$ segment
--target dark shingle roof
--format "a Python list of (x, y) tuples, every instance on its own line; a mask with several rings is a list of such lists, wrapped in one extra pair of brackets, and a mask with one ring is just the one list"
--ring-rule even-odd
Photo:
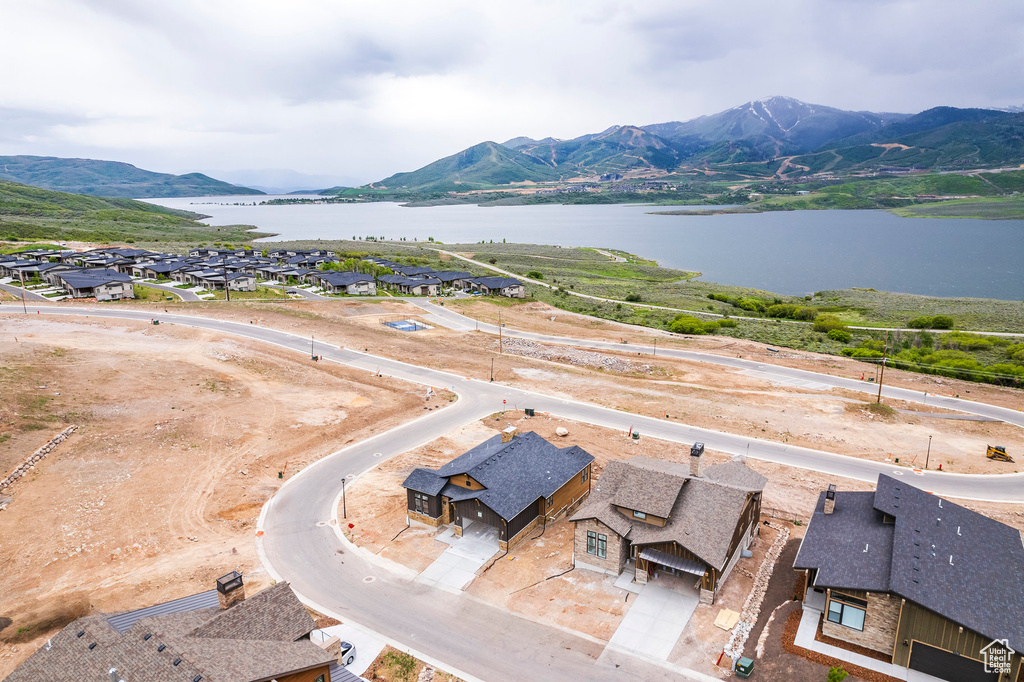
[(77, 289), (90, 288), (113, 282), (131, 282), (131, 277), (124, 273), (120, 273), (114, 270), (104, 269), (85, 269), (58, 273), (55, 275), (69, 284), (69, 286)]
[[(1024, 564), (1024, 537), (1020, 531), (886, 475), (880, 475), (876, 493), (837, 492), (835, 510), (830, 516), (823, 513), (824, 493), (809, 526), (795, 564), (796, 568), (818, 568), (819, 586), (891, 592), (947, 618), (956, 623), (991, 638), (1006, 638), (1013, 649), (1024, 650)], [(883, 564), (885, 580), (880, 579), (883, 569), (862, 566), (869, 562), (860, 554), (873, 555), (874, 563)], [(894, 523), (883, 523), (883, 513), (896, 518)], [(879, 544), (879, 553), (872, 552), (871, 541)], [(869, 552), (863, 553), (864, 543), (869, 545)]]
[(540, 498), (549, 497), (593, 461), (593, 456), (577, 446), (559, 448), (533, 432), (526, 432), (505, 443), (501, 443), (501, 435), (496, 435), (439, 468), (435, 474), (445, 479), (458, 474), (467, 473), (486, 488), (480, 491), (468, 491), (452, 484), (447, 485), (442, 493), (453, 498), (466, 499), (476, 497), (506, 520), (510, 520)]
[(424, 468), (418, 468), (413, 470), (405, 480), (402, 485), (406, 488), (433, 496), (438, 494), (447, 483), (447, 479), (439, 476), (434, 471)]
[(282, 582), (268, 588), (226, 610), (219, 612), (214, 618), (195, 630), (193, 636), (201, 638), (228, 638), (232, 639), (294, 641), (315, 629), (315, 622), (295, 596), (288, 583)]
[(444, 283), (451, 282), (458, 279), (467, 279), (472, 277), (471, 273), (460, 271), (436, 271), (431, 273), (430, 277), (435, 278)]
[(497, 289), (521, 285), (520, 281), (513, 278), (492, 276), (486, 276), (484, 277), (476, 277), (473, 281), (490, 289)]
[(360, 282), (372, 282), (375, 280), (372, 276), (356, 272), (324, 272), (318, 274), (319, 279), (326, 281), (335, 286), (348, 286)]

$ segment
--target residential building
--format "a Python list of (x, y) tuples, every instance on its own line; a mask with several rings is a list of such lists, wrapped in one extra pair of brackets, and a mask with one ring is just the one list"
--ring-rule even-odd
[(112, 614), (96, 613), (71, 622), (7, 677), (5, 682), (107, 682), (111, 680), (179, 682), (331, 682), (331, 669), (336, 663), (336, 655), (310, 641), (309, 635), (316, 625), (286, 582), (278, 583), (245, 599), (242, 575), (233, 572), (218, 579), (216, 589), (139, 610)]
[(703, 444), (695, 444), (691, 450), (690, 466), (644, 457), (610, 462), (604, 470), (591, 497), (570, 519), (575, 523), (574, 552), (576, 567), (619, 575), (631, 564), (635, 583), (645, 584), (659, 573), (678, 576), (699, 584), (700, 601), (712, 604), (736, 562), (758, 534), (762, 492), (766, 478), (738, 461), (703, 467)]
[[(821, 614), (821, 632), (828, 637), (877, 652), (896, 665), (955, 682), (1023, 680), (1021, 653), (1024, 649), (1024, 538), (1018, 530), (915, 487), (904, 480), (882, 474), (874, 492), (839, 491), (834, 485), (820, 495), (794, 565), (800, 573), (804, 607)], [(1001, 675), (985, 671), (998, 655), (1006, 659), (1006, 672)]]
[(470, 523), (488, 524), (499, 529), (499, 547), (505, 551), (525, 539), (532, 529), (572, 512), (590, 493), (590, 470), (594, 457), (577, 446), (559, 448), (532, 431), (517, 435), (513, 427), (487, 440), (436, 470), (416, 468), (402, 484), (407, 489), (409, 521), (434, 526), (453, 524), (455, 534), (460, 536)]
[(506, 277), (478, 277), (471, 280), (472, 289), (486, 295), (499, 295), (514, 298), (525, 298), (525, 287), (517, 279)]
[(376, 282), (372, 276), (356, 272), (347, 272), (325, 271), (316, 275), (320, 288), (329, 293), (338, 294), (342, 293), (352, 295), (376, 295), (377, 291)]
[(107, 269), (97, 269), (91, 268), (59, 272), (55, 275), (55, 279), (67, 292), (73, 298), (95, 297), (99, 301), (127, 299), (135, 297), (130, 275)]

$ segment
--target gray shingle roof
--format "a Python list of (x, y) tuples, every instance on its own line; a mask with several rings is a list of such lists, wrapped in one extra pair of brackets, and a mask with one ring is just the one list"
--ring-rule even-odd
[[(762, 490), (766, 479), (741, 463), (734, 462), (707, 468), (705, 477), (691, 478), (688, 466), (645, 457), (635, 457), (628, 460), (609, 462), (599, 480), (595, 482), (590, 498), (570, 520), (597, 519), (623, 537), (628, 537), (634, 545), (675, 542), (719, 570), (723, 569), (728, 558), (728, 550), (748, 495)], [(644, 490), (649, 490), (659, 509), (663, 508), (665, 499), (675, 491), (667, 513), (648, 512), (668, 519), (665, 526), (660, 527), (623, 515), (613, 505), (644, 511), (642, 507), (631, 504), (654, 504), (643, 499)]]
[(437, 495), (447, 483), (447, 479), (439, 476), (434, 471), (424, 468), (417, 468), (412, 471), (402, 484), (403, 487), (432, 496)]
[(112, 282), (131, 282), (131, 277), (124, 273), (120, 273), (114, 270), (104, 269), (85, 269), (58, 273), (56, 276), (68, 283), (69, 286), (78, 289), (89, 288), (98, 286)]
[(299, 609), (312, 630), (312, 621), (286, 583), (280, 583), (237, 604), (226, 611), (215, 608), (175, 611), (188, 600), (174, 600), (161, 614), (161, 605), (129, 613), (148, 613), (120, 633), (110, 622), (128, 614), (97, 614), (75, 620), (51, 639), (49, 648), (43, 647), (6, 678), (8, 682), (109, 682), (109, 669), (116, 668), (121, 679), (153, 682), (191, 682), (200, 674), (204, 682), (254, 682), (331, 664), (335, 657), (308, 640), (294, 641), (293, 634), (307, 626), (296, 614)]
[(490, 289), (497, 289), (521, 285), (520, 281), (514, 278), (493, 276), (476, 277), (471, 281), (484, 286)]
[[(817, 583), (822, 586), (892, 592), (989, 638), (1007, 638), (1012, 649), (1024, 650), (1024, 554), (1024, 539), (1020, 531), (886, 475), (880, 475), (876, 493), (837, 492), (835, 510), (830, 516), (823, 513), (824, 493), (809, 526), (795, 564), (796, 568), (819, 568)], [(885, 564), (886, 584), (860, 564), (866, 561), (857, 556), (872, 541), (881, 545), (873, 561)], [(895, 523), (883, 524), (883, 513), (895, 517)], [(888, 545), (881, 529), (888, 534)]]
[(449, 483), (441, 492), (455, 500), (477, 498), (506, 520), (510, 520), (539, 499), (549, 497), (594, 460), (593, 456), (577, 446), (559, 448), (533, 432), (526, 432), (515, 437), (508, 443), (502, 443), (500, 433), (439, 468), (435, 474), (446, 480), (454, 475), (466, 473), (485, 487), (483, 491), (471, 491)]

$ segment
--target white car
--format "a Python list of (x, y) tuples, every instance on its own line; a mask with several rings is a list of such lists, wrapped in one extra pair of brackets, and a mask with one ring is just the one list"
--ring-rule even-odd
[(349, 666), (354, 662), (356, 655), (356, 650), (354, 645), (346, 641), (340, 641), (341, 651), (339, 661), (345, 666)]

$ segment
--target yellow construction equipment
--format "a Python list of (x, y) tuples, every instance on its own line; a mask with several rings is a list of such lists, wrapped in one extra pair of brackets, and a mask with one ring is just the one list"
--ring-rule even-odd
[(987, 457), (993, 460), (1013, 463), (1014, 461), (1006, 452), (1005, 446), (987, 446)]

